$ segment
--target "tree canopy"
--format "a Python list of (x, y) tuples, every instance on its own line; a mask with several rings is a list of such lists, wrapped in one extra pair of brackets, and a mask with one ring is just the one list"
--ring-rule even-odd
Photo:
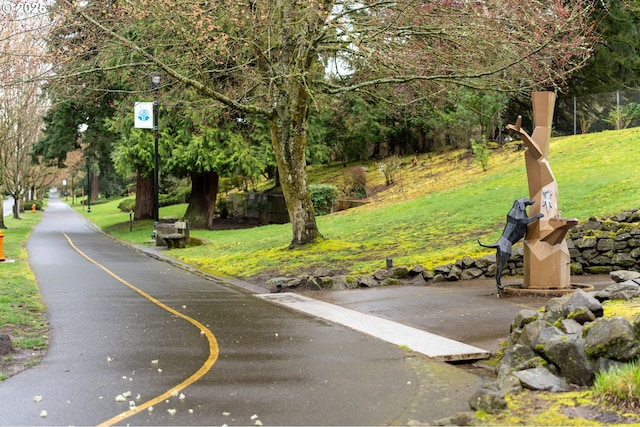
[(65, 37), (56, 37), (51, 45), (56, 62), (65, 66), (57, 78), (68, 87), (81, 89), (94, 83), (77, 77), (100, 72), (116, 73), (124, 79), (141, 82), (152, 68), (164, 73), (163, 90), (190, 86), (204, 98), (230, 109), (237, 116), (263, 116), (269, 123), (271, 142), (293, 230), (292, 245), (301, 245), (321, 239), (309, 194), (305, 169), (311, 117), (317, 109), (322, 94), (366, 93), (378, 102), (407, 104), (417, 99), (444, 97), (452, 87), (458, 86), (514, 93), (563, 86), (570, 74), (584, 65), (591, 52), (594, 31), (589, 19), (592, 8), (587, 0), (547, 0), (543, 1), (487, 0), (482, 2), (461, 0), (401, 1), (301, 0), (220, 0), (213, 2), (132, 0), (125, 2), (60, 0), (54, 4), (52, 18)]

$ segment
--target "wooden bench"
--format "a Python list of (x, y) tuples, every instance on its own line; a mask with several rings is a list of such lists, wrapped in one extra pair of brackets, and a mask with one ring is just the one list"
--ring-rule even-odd
[(163, 223), (157, 225), (157, 236), (161, 242), (159, 242), (157, 238), (156, 245), (159, 246), (163, 246), (165, 245), (169, 248), (185, 248), (186, 244), (189, 243), (190, 237), (188, 221), (176, 221), (172, 223)]

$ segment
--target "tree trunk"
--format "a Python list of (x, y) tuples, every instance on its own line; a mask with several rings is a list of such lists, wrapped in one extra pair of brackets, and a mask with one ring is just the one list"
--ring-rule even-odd
[(134, 220), (150, 219), (154, 219), (154, 182), (153, 178), (149, 178), (143, 177), (140, 171), (137, 172), (136, 187), (136, 194), (134, 214)]
[(211, 171), (207, 172), (195, 173), (191, 175), (192, 188), (190, 200), (185, 216), (192, 228), (199, 228), (212, 229), (213, 225), (218, 187), (218, 181), (219, 177), (216, 172)]
[(6, 229), (6, 226), (4, 220), (4, 200), (2, 196), (2, 194), (0, 194), (0, 210), (2, 213), (0, 216), (0, 229)]
[(321, 236), (316, 223), (315, 214), (307, 183), (305, 150), (307, 141), (308, 120), (308, 95), (303, 87), (292, 78), (297, 88), (284, 95), (281, 94), (282, 102), (277, 103), (276, 115), (270, 118), (270, 130), (277, 164), (279, 172), (280, 182), (287, 206), (290, 221), (292, 225), (293, 235), (291, 246), (300, 246), (317, 241)]
[(417, 136), (418, 141), (417, 144), (417, 152), (420, 153), (424, 153), (426, 152), (425, 143), (425, 139), (423, 129), (421, 125), (417, 125), (416, 129), (415, 129)]
[(95, 173), (92, 173), (91, 180), (91, 201), (95, 201), (98, 200), (99, 194), (99, 175)]
[(11, 194), (12, 198), (14, 199), (14, 203), (12, 211), (14, 220), (15, 219), (20, 219), (19, 213), (20, 213), (21, 206), (22, 206), (24, 202), (23, 202), (22, 198), (15, 194)]

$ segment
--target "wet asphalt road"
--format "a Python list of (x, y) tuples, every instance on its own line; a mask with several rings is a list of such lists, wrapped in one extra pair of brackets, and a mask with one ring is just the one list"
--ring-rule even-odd
[[(425, 410), (430, 420), (451, 414), (453, 410), (464, 410), (474, 379), (461, 372), (446, 387), (464, 387), (458, 403), (418, 379), (430, 373), (415, 374), (402, 349), (341, 327), (275, 306), (234, 288), (216, 283), (146, 256), (103, 235), (61, 201), (53, 198), (28, 243), (29, 259), (46, 305), (51, 327), (49, 352), (39, 365), (0, 383), (0, 425), (96, 425), (101, 423), (127, 425), (255, 425), (257, 420), (265, 425), (375, 425), (405, 422)], [(185, 398), (172, 396), (127, 419), (112, 419), (135, 403), (139, 405), (172, 390), (198, 372), (209, 361), (215, 364), (179, 391)], [(192, 322), (157, 305), (162, 304), (203, 326), (215, 337), (213, 342)], [(125, 402), (116, 402), (116, 396), (131, 391)], [(158, 301), (152, 302), (137, 290)], [(443, 365), (430, 362), (441, 371)], [(449, 402), (441, 406), (439, 399)], [(94, 261), (87, 260), (78, 250)]]

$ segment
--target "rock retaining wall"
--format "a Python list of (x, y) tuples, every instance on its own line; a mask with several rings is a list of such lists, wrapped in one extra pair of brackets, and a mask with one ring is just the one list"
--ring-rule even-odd
[[(571, 275), (594, 274), (604, 274), (619, 270), (640, 271), (640, 208), (619, 214), (600, 218), (593, 217), (571, 229), (566, 238), (571, 257)], [(266, 284), (273, 292), (296, 288), (319, 290), (327, 289), (336, 290), (363, 287), (371, 287), (404, 284), (423, 285), (430, 282), (468, 280), (478, 278), (495, 277), (497, 264), (495, 253), (476, 258), (465, 256), (454, 263), (436, 267), (431, 271), (418, 264), (411, 268), (399, 266), (378, 270), (371, 275), (355, 276), (339, 274), (326, 269), (319, 269), (311, 275), (304, 275), (297, 277), (277, 277), (269, 280)], [(521, 243), (515, 246), (509, 264), (504, 268), (503, 276), (522, 276), (524, 268), (524, 251)]]
[[(571, 257), (571, 275), (594, 274), (605, 274), (618, 270), (640, 271), (640, 208), (619, 214), (600, 218), (592, 217), (586, 222), (579, 224), (568, 233), (567, 242)], [(452, 264), (435, 267), (433, 280), (463, 280), (481, 277), (495, 277), (496, 263), (495, 254), (475, 259), (467, 256)], [(523, 249), (521, 244), (515, 247), (510, 262), (502, 275), (523, 275)]]

